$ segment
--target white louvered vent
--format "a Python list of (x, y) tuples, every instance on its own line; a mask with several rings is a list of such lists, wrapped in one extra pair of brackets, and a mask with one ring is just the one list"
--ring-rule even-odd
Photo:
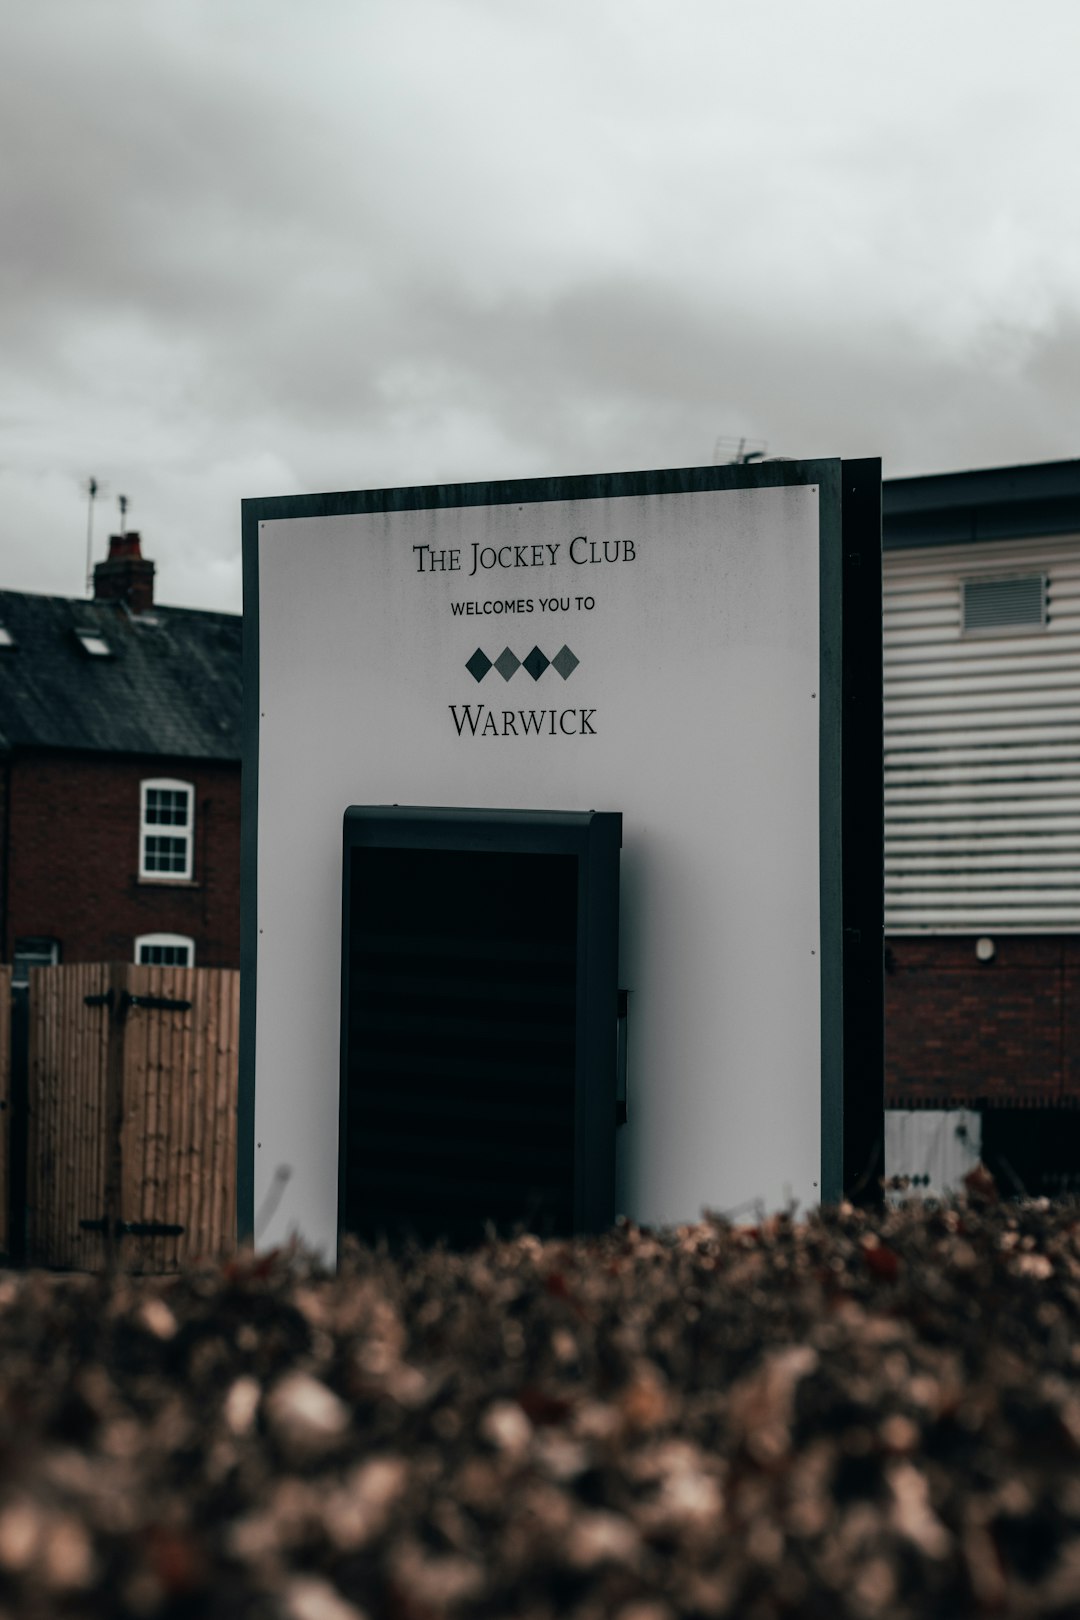
[[(1080, 931), (1080, 535), (885, 553), (885, 680), (886, 924), (890, 933), (1052, 933)], [(973, 586), (1009, 587), (1004, 595), (972, 596)], [(995, 615), (1033, 613), (1028, 623)], [(1011, 633), (998, 637), (984, 632), (1005, 628)]]
[(963, 628), (966, 633), (989, 633), (1026, 627), (1041, 628), (1045, 622), (1046, 578), (1043, 574), (964, 580), (963, 585)]

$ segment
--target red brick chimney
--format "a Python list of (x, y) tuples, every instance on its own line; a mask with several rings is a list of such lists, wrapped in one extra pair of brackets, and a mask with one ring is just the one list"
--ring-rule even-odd
[(154, 562), (142, 558), (139, 532), (131, 531), (124, 534), (110, 536), (108, 559), (94, 566), (94, 599), (99, 600), (113, 600), (125, 603), (133, 613), (141, 613), (153, 607)]

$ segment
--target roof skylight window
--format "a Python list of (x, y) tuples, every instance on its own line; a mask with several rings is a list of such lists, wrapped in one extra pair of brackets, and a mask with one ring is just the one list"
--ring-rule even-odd
[(94, 628), (75, 628), (75, 635), (83, 649), (89, 656), (108, 658), (113, 657), (113, 649), (103, 635)]

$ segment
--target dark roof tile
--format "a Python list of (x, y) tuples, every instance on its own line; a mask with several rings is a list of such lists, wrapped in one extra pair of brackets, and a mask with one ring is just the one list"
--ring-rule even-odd
[[(9, 631), (15, 645), (0, 649), (0, 747), (73, 750), (237, 761), (241, 755), (242, 621), (239, 615), (157, 606), (149, 613), (136, 617), (118, 604), (0, 591), (0, 621)], [(114, 656), (94, 658), (82, 647), (75, 631), (89, 629), (106, 639)]]

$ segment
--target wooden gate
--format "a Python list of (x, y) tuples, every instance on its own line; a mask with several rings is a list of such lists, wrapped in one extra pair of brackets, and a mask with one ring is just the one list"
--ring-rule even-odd
[(27, 1206), (27, 1258), (30, 1264), (93, 1270), (114, 1262), (141, 1271), (168, 1271), (235, 1247), (236, 1104), (238, 1063), (239, 973), (229, 970), (87, 964), (31, 970), (30, 993)]

